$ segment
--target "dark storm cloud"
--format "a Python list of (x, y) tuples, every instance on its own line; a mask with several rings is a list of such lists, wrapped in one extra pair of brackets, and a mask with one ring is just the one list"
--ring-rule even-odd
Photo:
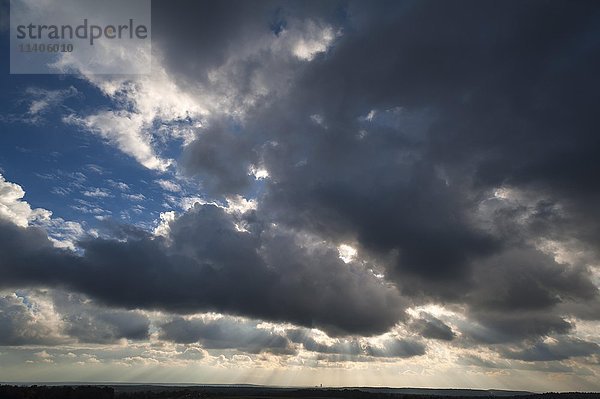
[(27, 286), (31, 283), (40, 283), (52, 285), (59, 285), (77, 275), (77, 269), (80, 264), (79, 259), (70, 252), (54, 248), (45, 231), (36, 227), (22, 228), (6, 221), (0, 220), (0, 253), (2, 253), (2, 260), (0, 260), (0, 267), (3, 277), (0, 283), (2, 287), (11, 287)]
[[(193, 81), (208, 79), (208, 72), (212, 69), (227, 61), (232, 46), (235, 46), (239, 39), (248, 35), (253, 39), (258, 26), (268, 26), (267, 2), (225, 1), (214, 2), (210, 1), (191, 2), (185, 1), (158, 1), (153, 3), (152, 16), (153, 41), (157, 43), (165, 53), (165, 59), (172, 73), (181, 73), (183, 79), (186, 75), (192, 75), (196, 77)], [(193, 62), (180, 63), (181, 59), (193, 60)]]
[(449, 341), (453, 340), (457, 336), (452, 329), (442, 321), (432, 315), (422, 312), (419, 318), (414, 320), (411, 324), (411, 328), (420, 333), (423, 337), (433, 339)]
[(503, 360), (494, 360), (486, 359), (473, 355), (466, 355), (459, 358), (458, 363), (463, 365), (481, 368), (496, 369), (528, 370), (530, 370), (541, 372), (560, 373), (571, 373), (575, 372), (574, 368), (570, 366), (557, 361), (534, 363), (524, 363), (511, 361), (502, 359)]
[(531, 249), (525, 250), (516, 249), (491, 258), (481, 268), (481, 272), (486, 275), (477, 276), (480, 281), (479, 288), (473, 291), (479, 307), (492, 310), (524, 310), (547, 309), (560, 302), (567, 299), (578, 301), (592, 300), (597, 297), (598, 289), (589, 279), (585, 269), (573, 268), (568, 268), (557, 263), (552, 257)]
[(76, 338), (79, 342), (92, 343), (111, 343), (122, 339), (143, 340), (149, 338), (150, 321), (147, 316), (137, 311), (128, 311), (113, 309), (108, 309), (96, 305), (81, 295), (59, 291), (54, 291), (52, 295), (52, 302), (64, 325), (64, 331), (69, 337)]
[(558, 306), (558, 310), (563, 313), (572, 315), (578, 318), (585, 320), (597, 320), (600, 314), (600, 298), (596, 298), (594, 301), (578, 302), (573, 302), (561, 304)]
[(513, 248), (480, 262), (473, 273), (474, 286), (465, 299), (470, 306), (469, 315), (480, 323), (480, 327), (468, 327), (463, 333), (474, 340), (487, 343), (516, 341), (523, 339), (557, 333), (566, 333), (572, 329), (573, 324), (565, 318), (568, 314), (557, 310), (565, 303), (567, 307), (585, 303), (593, 303), (598, 300), (598, 288), (591, 282), (587, 269), (576, 266), (566, 266), (558, 263), (550, 256), (531, 248)]
[[(81, 257), (54, 248), (42, 231), (34, 228), (25, 229), (9, 224), (2, 224), (0, 230), (0, 248), (5, 255), (0, 262), (3, 278), (0, 283), (4, 288), (35, 285), (64, 287), (84, 293), (105, 305), (129, 308), (158, 309), (183, 313), (214, 310), (270, 320), (292, 322), (306, 326), (323, 328), (333, 335), (350, 333), (371, 334), (385, 331), (403, 317), (403, 304), (395, 288), (380, 280), (360, 264), (346, 264), (340, 260), (335, 247), (324, 247), (320, 241), (303, 248), (297, 240), (308, 240), (289, 231), (280, 231), (275, 228), (265, 229), (260, 225), (247, 225), (253, 231), (241, 232), (234, 227), (235, 217), (212, 205), (197, 206), (171, 224), (170, 243), (138, 232), (126, 241), (95, 239), (79, 243), (85, 252)], [(89, 331), (92, 337), (82, 337), (83, 340), (101, 340), (102, 334), (118, 337), (139, 338), (147, 333), (145, 318), (134, 314), (123, 324), (126, 314), (99, 310), (92, 315), (86, 312), (73, 314), (73, 327), (93, 316), (101, 331)]]
[(482, 358), (478, 356), (472, 355), (461, 356), (458, 360), (458, 363), (463, 365), (495, 369), (507, 369), (511, 368), (511, 364), (507, 360), (500, 361), (496, 361)]
[[(226, 152), (243, 142), (248, 154), (229, 160), (227, 173), (215, 173), (211, 181), (231, 182), (231, 170), (246, 171), (250, 163), (258, 159), (270, 173), (256, 213), (259, 219), (314, 233), (334, 242), (357, 241), (362, 254), (387, 265), (387, 278), (395, 282), (406, 297), (418, 303), (432, 300), (464, 303), (481, 330), (465, 332), (479, 342), (503, 342), (569, 331), (573, 325), (554, 309), (597, 302), (598, 294), (586, 263), (567, 267), (542, 252), (537, 244), (543, 239), (580, 241), (585, 250), (593, 250), (600, 237), (596, 206), (599, 188), (593, 177), (600, 172), (594, 155), (600, 148), (595, 129), (599, 120), (591, 105), (597, 103), (600, 81), (594, 71), (600, 60), (595, 44), (600, 40), (598, 7), (592, 3), (467, 1), (444, 3), (423, 1), (368, 4), (348, 1), (338, 15), (324, 14), (321, 19), (344, 32), (326, 53), (296, 68), (292, 84), (274, 100), (251, 106), (237, 134), (228, 136)], [(488, 198), (501, 186), (526, 195), (527, 203)], [(189, 147), (188, 158), (204, 146), (210, 153), (219, 152), (219, 141), (208, 135)], [(189, 168), (193, 174), (214, 171), (198, 157), (199, 168)], [(428, 335), (450, 338), (450, 334), (426, 329)], [(273, 54), (268, 54), (265, 68), (272, 67)]]
[(563, 318), (562, 316), (553, 314), (552, 310), (544, 311), (490, 311), (469, 313), (470, 318), (476, 321), (475, 325), (469, 324), (462, 327), (461, 331), (466, 338), (471, 340), (476, 343), (493, 344), (512, 342), (516, 342), (537, 337), (558, 334), (566, 334), (572, 330), (573, 324)]
[(426, 351), (426, 346), (422, 343), (417, 341), (405, 339), (391, 339), (383, 343), (384, 344), (382, 348), (374, 346), (367, 347), (367, 355), (379, 357), (401, 357), (405, 358), (424, 355)]
[(505, 358), (522, 360), (527, 362), (565, 360), (574, 357), (596, 355), (600, 354), (600, 347), (597, 343), (589, 342), (576, 338), (560, 337), (557, 341), (548, 343), (544, 342), (538, 342), (531, 346), (521, 349), (504, 349), (501, 353)]
[(213, 192), (230, 194), (235, 193), (245, 192), (250, 185), (253, 178), (249, 173), (249, 166), (256, 163), (257, 154), (253, 150), (249, 143), (245, 142), (244, 137), (233, 133), (225, 126), (214, 126), (202, 133), (198, 139), (187, 148), (182, 164), (189, 172), (199, 175), (203, 178), (203, 185), (206, 190)]
[[(247, 44), (256, 41), (265, 33), (276, 35), (288, 26), (290, 18), (298, 19), (311, 18), (340, 20), (344, 13), (344, 1), (307, 1), (300, 3), (293, 1), (257, 1), (249, 2), (241, 0), (202, 1), (176, 0), (174, 1), (157, 1), (152, 4), (152, 19), (153, 41), (159, 45), (163, 53), (166, 65), (171, 73), (192, 85), (207, 81), (209, 72), (227, 62), (232, 54), (242, 51)], [(247, 82), (239, 81), (240, 89), (247, 87)], [(186, 62), (180, 62), (183, 58)]]
[(162, 339), (169, 340), (179, 343), (200, 343), (204, 349), (225, 349), (234, 348), (244, 352), (253, 353), (259, 353), (265, 351), (281, 354), (293, 354), (294, 350), (290, 345), (290, 341), (285, 337), (266, 329), (257, 328), (257, 322), (242, 321), (229, 318), (212, 320), (176, 318), (160, 326)]
[[(585, 112), (589, 107), (566, 104), (559, 92), (519, 107), (531, 91), (545, 90), (544, 72), (559, 74), (550, 83), (558, 90), (571, 90), (573, 72), (586, 67), (580, 58), (595, 57), (590, 49), (555, 71), (552, 65), (562, 59), (567, 39), (586, 38), (593, 26), (584, 4), (580, 10), (555, 3), (541, 11), (534, 3), (497, 5), (481, 2), (435, 4), (419, 1), (387, 20), (378, 14), (363, 17), (369, 29), (348, 33), (325, 59), (314, 62), (300, 79), (292, 101), (279, 107), (296, 110), (294, 116), (270, 110), (269, 115), (283, 115), (284, 123), (267, 119), (269, 124), (281, 129), (281, 145), (271, 152), (286, 151), (285, 156), (266, 154), (266, 165), (276, 179), (267, 195), (266, 212), (286, 206), (280, 214), (302, 215), (304, 219), (291, 221), (330, 233), (332, 225), (341, 224), (339, 230), (352, 229), (365, 247), (380, 251), (397, 250), (399, 255), (392, 272), (412, 272), (431, 279), (464, 277), (469, 263), (500, 248), (506, 237), (491, 237), (468, 222), (477, 203), (472, 200), (485, 188), (511, 182), (516, 156), (533, 163), (528, 145), (549, 162), (564, 163), (568, 174), (570, 161), (554, 152), (554, 146), (562, 147), (565, 142), (589, 161), (589, 149), (599, 147), (587, 139), (596, 114)], [(434, 123), (418, 141), (407, 139), (409, 127), (402, 125), (386, 130), (373, 123), (365, 128), (368, 133), (361, 141), (355, 137), (361, 127), (355, 119), (373, 109), (385, 109), (404, 106), (409, 114), (425, 107), (433, 109)], [(336, 123), (326, 132), (309, 132), (308, 119), (294, 135), (284, 128), (313, 112), (319, 112), (325, 120)], [(479, 176), (488, 165), (490, 156), (499, 157), (507, 179), (484, 182)], [(581, 96), (574, 104), (589, 103), (597, 91), (580, 81)], [(556, 174), (548, 170), (548, 174), (524, 181), (554, 187)], [(545, 113), (551, 118), (564, 114), (574, 123), (568, 126), (548, 124)], [(294, 160), (305, 157), (305, 167), (295, 167)], [(582, 122), (579, 115), (589, 120), (586, 128), (577, 129)], [(545, 104), (546, 109), (532, 110), (532, 105)], [(572, 180), (583, 179), (580, 173), (572, 173)], [(584, 185), (594, 185), (588, 178)]]

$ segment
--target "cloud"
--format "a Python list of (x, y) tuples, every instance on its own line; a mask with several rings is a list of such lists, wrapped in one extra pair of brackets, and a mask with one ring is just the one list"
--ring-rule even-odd
[(16, 104), (20, 106), (23, 102), (27, 104), (27, 109), (19, 114), (10, 114), (0, 115), (0, 120), (6, 122), (12, 123), (17, 122), (35, 125), (41, 125), (46, 122), (47, 118), (51, 112), (60, 107), (65, 110), (70, 110), (63, 104), (67, 99), (80, 96), (80, 92), (75, 87), (71, 86), (65, 89), (50, 90), (38, 87), (28, 87), (24, 92), (22, 98), (16, 100)]
[(123, 192), (122, 197), (127, 199), (131, 201), (143, 201), (147, 198), (142, 194), (124, 194)]
[(59, 90), (48, 90), (32, 87), (26, 89), (26, 95), (32, 98), (29, 107), (28, 114), (33, 117), (46, 112), (50, 108), (61, 104), (66, 99), (78, 95), (79, 93), (75, 87), (72, 86), (67, 89)]
[(37, 218), (46, 216), (47, 211), (40, 208), (36, 209), (32, 209), (29, 204), (25, 201), (23, 199), (25, 192), (21, 186), (17, 184), (7, 181), (0, 173), (0, 219), (6, 220), (25, 228), (29, 223), (31, 221)]
[[(559, 2), (543, 10), (531, 4), (520, 7), (506, 5), (494, 10), (484, 3), (468, 4), (476, 18), (465, 19), (464, 8), (423, 2), (406, 8), (398, 4), (378, 7), (349, 2), (343, 32), (325, 56), (289, 68), (288, 85), (268, 86), (275, 96), (268, 101), (249, 103), (235, 124), (210, 117), (195, 141), (185, 148), (181, 164), (187, 172), (200, 177), (211, 195), (250, 191), (255, 183), (246, 172), (259, 163), (270, 175), (262, 183), (256, 214), (259, 220), (297, 231), (307, 232), (329, 243), (355, 242), (358, 253), (384, 268), (386, 280), (395, 283), (407, 301), (417, 303), (441, 302), (463, 306), (471, 322), (464, 335), (481, 343), (515, 341), (570, 331), (574, 324), (555, 310), (597, 301), (598, 291), (591, 270), (596, 262), (568, 264), (557, 261), (538, 244), (545, 239), (574, 242), (593, 254), (600, 236), (593, 204), (598, 192), (592, 178), (595, 166), (592, 154), (599, 145), (594, 137), (595, 115), (589, 108), (598, 81), (588, 66), (598, 56), (587, 48), (576, 52), (572, 44), (598, 32), (588, 16), (588, 6), (566, 7)], [(230, 48), (207, 44), (206, 58), (183, 66), (166, 64), (177, 78), (189, 82), (198, 71), (236, 64), (237, 78), (247, 83), (272, 67), (268, 50), (262, 63), (250, 57), (236, 57)], [(262, 35), (250, 21), (222, 34), (243, 41)], [(320, 15), (323, 26), (337, 26), (338, 21), (321, 8)], [(514, 25), (506, 31), (506, 21), (527, 21), (528, 31)], [(283, 13), (276, 27), (299, 22)], [(239, 99), (256, 87), (240, 85)], [(218, 30), (222, 27), (210, 24), (193, 30)], [(313, 120), (314, 115), (327, 122), (327, 130)], [(539, 13), (543, 16), (532, 24), (528, 16)], [(509, 193), (518, 193), (524, 197), (512, 200)], [(313, 9), (305, 9), (306, 22)], [(557, 26), (565, 40), (556, 37)]]
[(144, 340), (149, 338), (149, 318), (138, 311), (127, 311), (100, 307), (83, 296), (58, 290), (20, 290), (14, 293), (5, 293), (0, 296), (0, 345), (18, 346), (29, 345), (39, 345), (54, 346), (77, 343), (97, 343), (105, 344), (117, 342), (122, 339)]
[(477, 321), (471, 325), (464, 326), (462, 331), (468, 338), (472, 338), (476, 342), (490, 344), (516, 342), (537, 337), (542, 337), (554, 334), (565, 334), (570, 332), (573, 328), (573, 324), (566, 320), (562, 317), (546, 311), (532, 312), (516, 312), (512, 313), (500, 312), (488, 312), (475, 314), (470, 316)]
[(130, 186), (129, 185), (125, 183), (120, 181), (116, 181), (111, 179), (107, 180), (107, 181), (111, 186), (120, 190), (121, 191), (125, 192), (130, 190)]
[[(213, 205), (198, 205), (170, 223), (170, 240), (166, 241), (141, 231), (123, 230), (125, 241), (98, 238), (81, 241), (82, 256), (54, 249), (40, 229), (3, 225), (0, 231), (2, 246), (7, 255), (0, 263), (4, 277), (1, 284), (5, 286), (40, 285), (48, 286), (61, 285), (88, 295), (106, 305), (130, 308), (155, 309), (183, 313), (211, 310), (275, 321), (287, 321), (307, 326), (317, 326), (333, 334), (358, 333), (372, 334), (385, 331), (403, 317), (403, 304), (395, 288), (382, 282), (360, 264), (347, 264), (338, 258), (337, 247), (324, 245), (302, 234), (274, 229), (262, 230), (260, 225), (247, 224), (247, 232), (237, 231), (235, 221), (239, 214), (230, 214)], [(26, 260), (21, 257), (22, 253), (28, 254)]]
[(66, 337), (61, 335), (59, 329), (58, 321), (54, 316), (52, 309), (45, 306), (33, 306), (29, 305), (25, 298), (12, 293), (0, 295), (0, 345), (54, 345), (66, 342)]
[[(148, 169), (164, 172), (173, 164), (173, 160), (159, 154), (167, 142), (178, 141), (185, 145), (192, 141), (206, 111), (202, 103), (180, 87), (165, 70), (161, 64), (162, 56), (157, 47), (150, 55), (146, 48), (131, 48), (132, 43), (116, 42), (108, 46), (94, 46), (94, 60), (101, 60), (97, 67), (106, 71), (115, 71), (117, 74), (95, 74), (89, 67), (89, 53), (62, 53), (54, 65), (58, 70), (76, 72), (91, 85), (99, 90), (110, 102), (110, 110), (98, 109), (86, 114), (71, 113), (63, 118), (64, 123), (77, 126), (84, 130), (96, 135), (129, 156)], [(124, 71), (137, 72), (130, 75), (121, 75), (117, 72)], [(71, 7), (74, 14), (81, 13), (78, 7)]]
[(181, 318), (176, 318), (160, 326), (162, 339), (170, 340), (180, 343), (200, 343), (204, 349), (227, 349), (232, 348), (249, 353), (259, 353), (265, 351), (281, 354), (293, 353), (289, 340), (285, 337), (270, 330), (258, 328), (256, 322), (244, 321), (228, 318), (221, 318), (213, 320), (198, 318), (185, 319)]
[(111, 144), (117, 147), (125, 153), (131, 156), (148, 169), (163, 171), (167, 169), (171, 162), (170, 160), (161, 159), (155, 152), (151, 145), (151, 140), (147, 133), (143, 132), (143, 121), (139, 115), (126, 112), (105, 111), (100, 113), (91, 115), (84, 117), (79, 117), (72, 114), (62, 119), (65, 123), (74, 125), (90, 131), (97, 134)]
[(81, 193), (85, 196), (96, 198), (104, 198), (111, 197), (112, 195), (109, 190), (102, 188), (93, 188), (93, 187), (86, 190)]
[(505, 358), (513, 359), (517, 359), (529, 362), (565, 360), (574, 357), (587, 356), (600, 354), (600, 346), (595, 343), (576, 338), (562, 337), (557, 340), (555, 339), (548, 342), (537, 342), (531, 346), (515, 350), (507, 349), (501, 352)]
[[(477, 277), (482, 284), (474, 292), (479, 307), (491, 310), (530, 310), (547, 309), (564, 300), (572, 299), (578, 301), (593, 300), (598, 294), (598, 289), (590, 279), (586, 269), (579, 267), (571, 267), (559, 264), (550, 256), (533, 249), (510, 250), (488, 259), (486, 263), (482, 264), (479, 270), (483, 275)], [(491, 283), (483, 285), (483, 279)]]
[(303, 329), (292, 329), (285, 331), (291, 342), (300, 343), (305, 350), (322, 354), (335, 355), (343, 355), (357, 358), (361, 356), (380, 357), (396, 357), (407, 358), (426, 354), (426, 346), (422, 343), (416, 340), (396, 337), (386, 337), (376, 344), (364, 339), (352, 338), (342, 338), (333, 340), (333, 342), (320, 341), (314, 338), (309, 330)]
[(257, 163), (257, 157), (250, 143), (243, 138), (230, 131), (220, 124), (216, 124), (204, 130), (197, 140), (186, 147), (181, 163), (184, 170), (191, 174), (200, 176), (203, 180), (203, 186), (210, 192), (217, 194), (231, 194), (242, 193), (249, 188), (254, 179), (249, 172), (252, 164)]
[(384, 344), (383, 348), (373, 347), (368, 349), (368, 353), (373, 356), (398, 357), (406, 358), (411, 357), (424, 355), (426, 351), (426, 348), (424, 344), (418, 341), (402, 339), (392, 339)]
[(455, 332), (441, 320), (429, 314), (422, 312), (419, 319), (414, 320), (411, 327), (421, 334), (423, 337), (433, 339), (448, 341), (452, 341), (456, 336)]
[(28, 202), (23, 200), (25, 192), (20, 185), (7, 181), (0, 173), (0, 220), (7, 221), (21, 227), (26, 227), (31, 225), (40, 227), (44, 229), (55, 246), (63, 248), (69, 248), (74, 249), (74, 243), (85, 233), (82, 227), (78, 222), (66, 221), (61, 218), (52, 218), (52, 212), (42, 208), (32, 209)]
[[(339, 32), (335, 32), (333, 28), (329, 26), (322, 26), (309, 19), (306, 24), (306, 30), (299, 37), (294, 39), (295, 42), (292, 46), (292, 53), (297, 57), (303, 60), (310, 61), (318, 54), (326, 51), (336, 37), (342, 34)], [(288, 32), (284, 30), (280, 35), (286, 35)]]
[(156, 180), (156, 183), (164, 190), (177, 193), (178, 192), (182, 190), (180, 185), (175, 182), (163, 179), (158, 179), (160, 180)]
[(55, 309), (60, 315), (65, 334), (81, 343), (112, 343), (117, 342), (121, 339), (144, 340), (149, 338), (150, 319), (139, 311), (128, 311), (117, 309), (108, 309), (98, 306), (87, 298), (73, 293), (67, 293), (58, 290), (52, 292), (52, 299)]
[[(128, 79), (85, 76), (115, 103), (112, 109), (64, 119), (93, 132), (149, 169), (165, 172), (169, 166), (201, 184), (200, 192), (166, 199), (184, 209), (183, 214), (164, 213), (154, 235), (130, 228), (114, 237), (82, 240), (79, 255), (53, 248), (42, 229), (27, 224), (29, 212), (15, 186), (5, 184), (4, 215), (18, 223), (0, 227), (0, 246), (6, 255), (0, 262), (4, 286), (65, 286), (107, 306), (130, 309), (156, 309), (180, 314), (213, 311), (322, 329), (332, 336), (380, 334), (401, 323), (433, 344), (497, 348), (504, 356), (537, 361), (591, 355), (595, 347), (574, 337), (578, 316), (598, 321), (598, 246), (599, 242), (597, 113), (594, 108), (600, 83), (594, 67), (600, 59), (592, 44), (598, 33), (594, 7), (587, 3), (513, 4), (416, 2), (291, 4), (276, 2), (231, 5), (228, 1), (185, 7), (157, 2), (153, 24), (158, 52), (152, 76)], [(361, 347), (359, 338), (347, 337), (342, 346), (307, 340), (304, 349), (325, 353), (407, 357), (424, 353), (425, 345), (408, 337), (398, 337), (382, 346)], [(164, 324), (161, 333), (171, 341), (208, 342), (217, 325), (185, 316)], [(403, 310), (435, 303), (454, 309), (458, 315), (453, 321), (429, 312), (409, 320)], [(182, 154), (174, 163), (160, 152), (171, 140), (182, 141)], [(339, 248), (350, 242), (355, 256), (339, 258)], [(176, 193), (182, 188), (162, 178), (164, 190)], [(578, 256), (558, 256), (560, 246), (570, 248)], [(566, 336), (555, 343), (542, 341), (548, 337)], [(239, 209), (232, 213), (213, 202)], [(229, 337), (244, 346), (243, 337)]]
[(25, 96), (29, 101), (28, 112), (22, 117), (22, 121), (30, 123), (37, 124), (44, 122), (44, 115), (54, 108), (62, 105), (66, 99), (80, 95), (78, 91), (75, 87), (71, 86), (69, 88), (58, 90), (50, 90), (34, 87), (30, 87), (25, 90)]

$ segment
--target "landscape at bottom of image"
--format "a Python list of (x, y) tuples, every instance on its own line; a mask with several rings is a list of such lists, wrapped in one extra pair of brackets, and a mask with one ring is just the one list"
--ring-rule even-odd
[(537, 393), (524, 391), (469, 389), (392, 388), (384, 387), (340, 387), (332, 388), (314, 387), (310, 388), (288, 387), (274, 387), (247, 385), (185, 385), (135, 384), (75, 385), (0, 385), (0, 399), (7, 399), (188, 399), (197, 398), (239, 399), (243, 398), (254, 399), (294, 399), (299, 398), (322, 399), (440, 399), (448, 398), (455, 399), (467, 398), (472, 399), (482, 398), (523, 399), (600, 399), (600, 392), (553, 392)]

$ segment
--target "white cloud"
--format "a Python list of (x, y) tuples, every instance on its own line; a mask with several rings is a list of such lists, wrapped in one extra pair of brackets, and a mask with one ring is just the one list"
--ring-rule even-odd
[(83, 195), (88, 197), (99, 198), (105, 198), (110, 197), (112, 196), (109, 190), (102, 188), (89, 188), (89, 189), (82, 192)]
[(84, 167), (89, 170), (96, 173), (101, 175), (105, 173), (103, 168), (101, 166), (94, 164), (88, 164)]
[(31, 117), (35, 117), (45, 112), (51, 108), (58, 106), (66, 99), (78, 95), (79, 93), (75, 87), (71, 86), (69, 88), (61, 90), (47, 90), (40, 88), (31, 87), (25, 90), (26, 96), (31, 99), (29, 106), (28, 113)]
[(62, 196), (65, 196), (71, 192), (71, 189), (67, 187), (55, 187), (51, 189), (51, 193)]
[(55, 247), (69, 249), (75, 252), (76, 248), (76, 242), (85, 235), (85, 231), (79, 222), (66, 221), (62, 218), (52, 218), (50, 212), (49, 213), (48, 217), (44, 219), (35, 221), (33, 224), (46, 230)]
[(32, 209), (26, 201), (22, 200), (26, 193), (20, 185), (6, 181), (4, 177), (0, 173), (0, 219), (7, 220), (21, 227), (27, 227), (30, 221), (41, 218), (45, 218), (49, 217), (50, 212), (44, 209)]
[(70, 207), (75, 210), (82, 213), (87, 214), (91, 214), (107, 216), (113, 212), (101, 208), (95, 204), (91, 202), (82, 199), (76, 198), (78, 199), (73, 200), (80, 205), (71, 205)]
[[(202, 116), (208, 112), (200, 103), (199, 99), (191, 95), (179, 87), (161, 64), (161, 56), (156, 48), (152, 57), (152, 73), (120, 77), (90, 74), (73, 53), (70, 58), (62, 58), (61, 63), (63, 68), (79, 70), (88, 81), (114, 102), (114, 110), (97, 112), (86, 116), (72, 115), (63, 119), (67, 123), (75, 124), (99, 136), (146, 167), (153, 170), (164, 171), (172, 164), (173, 160), (162, 158), (158, 152), (155, 144), (169, 140), (181, 140), (185, 146), (194, 139), (196, 129), (200, 127)], [(133, 60), (128, 57), (128, 62), (139, 63), (139, 68), (146, 68), (149, 60), (145, 59)], [(120, 57), (113, 57), (112, 53), (106, 58), (118, 64)]]
[[(64, 121), (77, 124), (100, 136), (148, 168), (164, 172), (172, 160), (160, 158), (155, 147), (155, 141), (182, 140), (185, 146), (192, 141), (206, 118), (214, 114), (222, 114), (243, 118), (247, 109), (260, 99), (265, 100), (273, 90), (283, 92), (289, 83), (289, 68), (282, 67), (293, 59), (311, 60), (318, 54), (327, 50), (341, 33), (330, 26), (314, 20), (298, 20), (278, 36), (267, 34), (256, 39), (252, 45), (231, 52), (223, 64), (208, 72), (209, 81), (204, 83), (197, 82), (195, 87), (180, 87), (162, 65), (162, 56), (157, 48), (153, 49), (151, 74), (117, 78), (105, 75), (95, 75), (87, 72), (85, 67), (75, 58), (75, 54), (63, 57), (60, 64), (64, 67), (79, 70), (89, 82), (97, 87), (115, 103), (116, 109), (85, 116), (70, 116)], [(274, 55), (261, 70), (256, 71), (249, 84), (252, 88), (241, 93), (236, 82), (239, 78), (240, 65), (266, 51)], [(120, 57), (112, 57), (112, 52), (106, 59), (119, 61)], [(148, 60), (137, 60), (141, 66), (146, 66)]]
[(160, 180), (156, 180), (156, 183), (163, 189), (167, 191), (174, 192), (181, 192), (181, 188), (180, 185), (172, 181), (167, 180), (163, 179), (158, 179)]
[(154, 230), (154, 235), (156, 236), (169, 237), (170, 233), (170, 223), (175, 220), (177, 214), (173, 211), (166, 212), (160, 212), (160, 220), (157, 226)]
[(357, 250), (353, 247), (349, 245), (345, 244), (340, 244), (342, 245), (338, 246), (339, 257), (344, 263), (348, 263), (354, 260), (357, 254)]
[(249, 170), (249, 175), (252, 175), (257, 180), (265, 179), (269, 177), (269, 175), (268, 170), (267, 170), (263, 167), (258, 167), (254, 165), (252, 165)]
[(208, 202), (206, 200), (198, 196), (190, 196), (186, 197), (183, 197), (179, 199), (174, 199), (174, 201), (169, 201), (178, 206), (185, 211), (186, 211), (192, 208), (197, 203), (201, 205), (205, 204)]
[[(174, 161), (161, 157), (157, 146), (176, 139), (186, 145), (192, 142), (208, 117), (216, 115), (225, 115), (243, 120), (248, 109), (259, 101), (270, 101), (272, 93), (284, 93), (289, 86), (290, 78), (298, 59), (310, 61), (318, 54), (326, 51), (341, 34), (339, 30), (321, 22), (308, 19), (295, 21), (277, 36), (269, 32), (256, 38), (251, 44), (232, 50), (222, 64), (207, 72), (209, 80), (182, 87), (168, 73), (163, 64), (162, 55), (157, 47), (152, 50), (152, 74), (121, 77), (90, 74), (74, 53), (62, 56), (60, 68), (78, 70), (88, 81), (114, 102), (113, 110), (87, 115), (74, 115), (64, 118), (65, 122), (79, 126), (99, 136), (150, 170), (165, 171)], [(268, 53), (263, 66), (254, 72), (245, 89), (240, 91), (239, 79), (248, 79), (240, 75), (241, 67), (258, 55)], [(123, 50), (117, 54), (106, 54), (106, 62), (120, 63)], [(127, 63), (138, 63), (140, 70), (146, 68), (148, 59), (126, 59)]]
[(330, 26), (324, 25), (309, 19), (304, 25), (300, 31), (293, 32), (294, 36), (292, 48), (292, 53), (300, 59), (307, 61), (311, 61), (317, 54), (325, 52), (336, 38), (341, 35), (341, 31), (336, 31)]
[(132, 201), (142, 201), (146, 199), (146, 197), (142, 194), (122, 194), (122, 197)]
[(113, 187), (118, 189), (122, 191), (126, 191), (130, 190), (130, 188), (126, 183), (110, 179), (106, 181)]
[(151, 136), (145, 129), (143, 116), (132, 112), (124, 111), (104, 111), (85, 117), (79, 117), (73, 114), (63, 118), (63, 122), (81, 127), (100, 136), (110, 144), (115, 146), (126, 154), (131, 156), (144, 166), (149, 169), (165, 171), (173, 160), (160, 158), (155, 152), (152, 146), (152, 140)]
[(257, 202), (252, 199), (248, 200), (240, 195), (226, 197), (228, 207), (224, 209), (228, 212), (245, 213), (251, 210), (255, 210), (257, 207)]
[(247, 199), (240, 195), (227, 196), (225, 199), (228, 204), (225, 206), (217, 202), (207, 200), (199, 196), (186, 196), (177, 198), (173, 196), (167, 195), (166, 198), (168, 203), (167, 206), (177, 207), (184, 211), (187, 211), (192, 208), (197, 204), (203, 205), (206, 204), (210, 204), (218, 207), (229, 213), (244, 213), (257, 208), (257, 202), (253, 199)]
[(7, 220), (21, 227), (27, 227), (31, 225), (44, 228), (47, 232), (50, 239), (56, 247), (64, 248), (75, 249), (75, 242), (85, 233), (82, 227), (78, 222), (66, 221), (61, 218), (52, 218), (52, 212), (48, 210), (41, 208), (32, 209), (28, 202), (23, 200), (25, 192), (21, 186), (15, 183), (9, 182), (0, 174), (0, 219)]
[(10, 114), (0, 115), (0, 120), (10, 123), (19, 122), (37, 125), (42, 124), (45, 120), (45, 116), (49, 111), (62, 105), (65, 100), (71, 97), (77, 96), (79, 93), (75, 87), (71, 86), (65, 89), (51, 90), (35, 87), (30, 87), (25, 90), (23, 96), (17, 102), (27, 104), (27, 111), (19, 114)]
[[(60, 317), (56, 312), (51, 301), (34, 291), (19, 290), (18, 292), (0, 292), (0, 319), (2, 327), (0, 334), (0, 339), (5, 344), (21, 345), (26, 344), (56, 344), (65, 342), (66, 338), (62, 332), (62, 323)], [(48, 352), (42, 351), (34, 355), (41, 359), (50, 359)]]

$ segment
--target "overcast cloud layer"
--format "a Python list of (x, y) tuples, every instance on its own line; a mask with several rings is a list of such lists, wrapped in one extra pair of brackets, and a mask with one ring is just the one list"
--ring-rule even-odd
[[(71, 87), (24, 93), (27, 110), (6, 112), (1, 122), (11, 130), (24, 125), (42, 128), (52, 116), (63, 126), (98, 138), (94, 145), (122, 153), (139, 175), (114, 169), (102, 188), (90, 186), (91, 175), (103, 172), (88, 165), (73, 176), (57, 169), (51, 179), (62, 178), (62, 197), (84, 196), (70, 207), (96, 219), (67, 221), (45, 209), (53, 204), (26, 202), (24, 188), (10, 177), (15, 165), (3, 162), (0, 191), (0, 344), (13, 351), (28, 344), (57, 349), (96, 344), (96, 362), (184, 364), (198, 362), (209, 368), (225, 362), (255, 367), (291, 368), (340, 367), (344, 364), (403, 365), (407, 358), (435, 375), (455, 366), (484, 375), (482, 381), (496, 373), (506, 387), (536, 389), (534, 384), (515, 379), (516, 372), (563, 376), (554, 389), (600, 389), (600, 302), (599, 121), (600, 7), (595, 2), (535, 1), (249, 2), (251, 1), (152, 1), (153, 75), (129, 78), (82, 74)], [(154, 198), (163, 206), (151, 224), (135, 219)], [(90, 90), (110, 104), (91, 108), (78, 90)], [(154, 180), (154, 194), (133, 191), (133, 182)], [(60, 353), (40, 352), (35, 361), (59, 363)], [(105, 204), (118, 198), (124, 201), (120, 220)], [(126, 354), (106, 354), (116, 345), (129, 345)], [(383, 385), (374, 377), (365, 384)], [(411, 384), (435, 385), (426, 379)], [(79, 105), (61, 106), (67, 101), (79, 101)]]

